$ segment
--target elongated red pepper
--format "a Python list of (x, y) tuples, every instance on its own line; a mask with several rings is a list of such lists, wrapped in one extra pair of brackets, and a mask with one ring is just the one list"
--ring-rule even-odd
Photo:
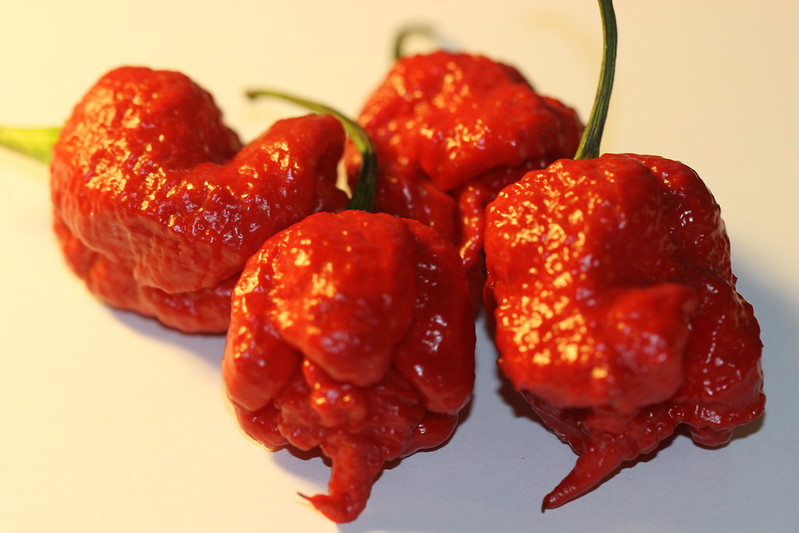
[(68, 262), (95, 295), (112, 306), (155, 317), (168, 326), (190, 332), (221, 332), (228, 328), (230, 292), (246, 261), (269, 236), (316, 211), (343, 209), (347, 196), (334, 186), (345, 137), (340, 123), (330, 116), (313, 115), (280, 121), (244, 147), (235, 133), (223, 124), (221, 114), (210, 94), (180, 73), (128, 67), (107, 73), (87, 92), (68, 120), (53, 151), (51, 188), (56, 232)]
[[(372, 138), (376, 148), (380, 174), (377, 187), (376, 210), (418, 220), (433, 227), (458, 247), (475, 291), (479, 296), (484, 282), (483, 244), (484, 208), (500, 189), (519, 178), (527, 171), (544, 167), (558, 158), (573, 156), (583, 127), (574, 111), (553, 98), (539, 95), (516, 68), (478, 55), (439, 51), (397, 59), (385, 79), (367, 99), (358, 120)], [(351, 150), (347, 157), (351, 171), (358, 170), (357, 158)]]
[(688, 427), (695, 442), (711, 446), (727, 443), (735, 428), (759, 417), (764, 409), (760, 330), (752, 308), (736, 290), (731, 266), (729, 242), (717, 203), (698, 175), (682, 163), (655, 156), (608, 154), (596, 157), (611, 87), (615, 54), (615, 20), (610, 0), (600, 0), (607, 40), (603, 74), (598, 99), (578, 159), (559, 161), (540, 171), (531, 172), (502, 191), (488, 207), (486, 237), (488, 279), (485, 298), (494, 318), (500, 369), (531, 404), (541, 420), (580, 456), (572, 472), (544, 499), (543, 508), (556, 508), (590, 490), (625, 462), (652, 451), (681, 424)]

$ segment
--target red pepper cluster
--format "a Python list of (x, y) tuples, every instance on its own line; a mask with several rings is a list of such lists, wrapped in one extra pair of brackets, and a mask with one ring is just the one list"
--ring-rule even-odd
[[(307, 498), (335, 522), (348, 522), (360, 515), (384, 463), (440, 445), (452, 436), (474, 383), (475, 315), (483, 303), (499, 355), (499, 369), (528, 401), (542, 422), (579, 455), (575, 468), (544, 501), (544, 508), (558, 507), (588, 491), (623, 463), (653, 450), (682, 424), (701, 445), (727, 443), (735, 428), (760, 416), (764, 408), (759, 328), (751, 307), (736, 290), (728, 240), (717, 203), (699, 177), (687, 166), (661, 157), (621, 154), (599, 156), (583, 149), (601, 136), (602, 105), (584, 128), (573, 109), (534, 90), (516, 68), (481, 56), (440, 51), (399, 59), (365, 104), (357, 125), (330, 111), (279, 121), (245, 146), (225, 124), (210, 94), (180, 73), (123, 67), (104, 75), (76, 106), (53, 149), (51, 186), (56, 233), (68, 263), (100, 299), (115, 307), (135, 311), (185, 332), (228, 332), (222, 367), (226, 389), (243, 431), (268, 448), (318, 449), (333, 461), (328, 493)], [(345, 161), (352, 199), (337, 187), (339, 163)], [(613, 20), (609, 0), (600, 0), (604, 21)], [(363, 133), (368, 142), (356, 143), (352, 131)]]
[(318, 448), (334, 462), (328, 493), (308, 499), (333, 521), (346, 522), (358, 517), (385, 462), (442, 444), (451, 436), (473, 389), (475, 361), (474, 307), (459, 251), (434, 229), (415, 220), (347, 208), (347, 194), (336, 186), (346, 140), (346, 122), (332, 112), (279, 121), (245, 147), (226, 125), (210, 94), (180, 73), (127, 67), (105, 74), (75, 107), (52, 151), (51, 182), (56, 234), (69, 264), (93, 293), (110, 305), (155, 317), (167, 326), (190, 332), (229, 332), (222, 367), (228, 393), (246, 433), (268, 447)]

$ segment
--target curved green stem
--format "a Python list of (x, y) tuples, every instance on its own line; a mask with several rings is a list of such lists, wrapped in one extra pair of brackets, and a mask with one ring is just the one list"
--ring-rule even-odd
[(603, 27), (603, 55), (599, 81), (593, 107), (580, 144), (575, 155), (575, 159), (585, 159), (599, 157), (601, 140), (606, 120), (614, 80), (617, 46), (617, 27), (612, 0), (599, 0), (599, 5)]
[(393, 48), (393, 58), (395, 61), (400, 59), (406, 55), (405, 48), (406, 40), (412, 36), (419, 35), (431, 38), (436, 38), (436, 34), (432, 27), (425, 25), (410, 25), (401, 29), (395, 37)]
[(60, 128), (53, 127), (37, 128), (22, 128), (0, 127), (0, 145), (45, 163), (49, 163), (52, 156), (52, 148), (57, 140), (60, 133)]
[(362, 160), (361, 169), (350, 199), (347, 208), (368, 211), (373, 211), (376, 182), (377, 167), (376, 158), (376, 151), (371, 139), (364, 129), (356, 122), (334, 109), (319, 103), (279, 91), (264, 89), (248, 90), (246, 96), (251, 99), (262, 97), (275, 97), (295, 103), (319, 114), (327, 114), (336, 118), (342, 125), (345, 131), (359, 152)]

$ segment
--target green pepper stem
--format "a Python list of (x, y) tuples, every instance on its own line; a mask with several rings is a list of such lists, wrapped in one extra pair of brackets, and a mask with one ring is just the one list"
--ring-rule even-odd
[(60, 128), (53, 127), (33, 128), (22, 128), (0, 127), (0, 145), (45, 163), (49, 163), (52, 157), (52, 148), (57, 140), (60, 133)]
[(613, 84), (615, 69), (617, 46), (617, 25), (612, 0), (598, 0), (603, 26), (603, 55), (599, 81), (593, 107), (579, 146), (575, 155), (575, 159), (586, 159), (595, 158), (600, 155), (600, 145), (608, 111)]
[(437, 37), (435, 32), (430, 26), (424, 25), (410, 25), (401, 29), (397, 34), (394, 41), (393, 50), (393, 58), (395, 61), (400, 59), (406, 55), (405, 49), (405, 45), (408, 38), (415, 35), (419, 35), (433, 39)]
[(371, 139), (364, 129), (356, 122), (338, 111), (325, 105), (279, 91), (266, 89), (247, 90), (246, 97), (253, 99), (264, 97), (276, 97), (294, 103), (320, 114), (328, 114), (339, 120), (348, 136), (360, 154), (362, 162), (360, 172), (346, 208), (368, 211), (373, 211), (375, 193), (377, 168), (375, 147)]

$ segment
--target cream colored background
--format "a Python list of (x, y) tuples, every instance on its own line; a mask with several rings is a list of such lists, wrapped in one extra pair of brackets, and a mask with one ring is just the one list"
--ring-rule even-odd
[[(225, 402), (218, 366), (224, 344), (221, 338), (183, 336), (133, 315), (112, 311), (95, 301), (65, 267), (51, 236), (46, 167), (0, 150), (0, 468), (0, 532), (122, 532), (446, 532), (589, 531), (602, 532), (797, 531), (797, 399), (799, 294), (797, 241), (799, 184), (797, 164), (799, 4), (791, 1), (616, 0), (620, 39), (616, 84), (603, 150), (660, 154), (695, 167), (716, 195), (729, 229), (741, 292), (754, 304), (763, 329), (768, 401), (766, 418), (720, 450), (706, 450), (679, 436), (651, 460), (623, 470), (595, 491), (561, 509), (541, 514), (539, 501), (573, 466), (574, 454), (539, 425), (515, 413), (499, 395), (492, 348), (482, 334), (478, 348), (478, 381), (472, 411), (449, 445), (435, 452), (415, 455), (381, 475), (365, 512), (355, 523), (337, 528), (303, 504), (297, 493), (324, 491), (328, 471), (319, 460), (263, 451), (240, 434)], [(562, 99), (587, 116), (594, 94), (601, 50), (599, 13), (592, 0), (403, 1), (179, 2), (161, 0), (70, 2), (1, 0), (0, 15), (0, 122), (23, 125), (58, 124), (101, 73), (126, 63), (181, 70), (213, 92), (232, 126), (248, 139), (280, 117), (301, 112), (276, 103), (246, 103), (243, 89), (263, 85), (293, 90), (353, 114), (388, 69), (393, 33), (406, 22), (428, 21), (460, 48), (517, 65), (541, 92)]]

